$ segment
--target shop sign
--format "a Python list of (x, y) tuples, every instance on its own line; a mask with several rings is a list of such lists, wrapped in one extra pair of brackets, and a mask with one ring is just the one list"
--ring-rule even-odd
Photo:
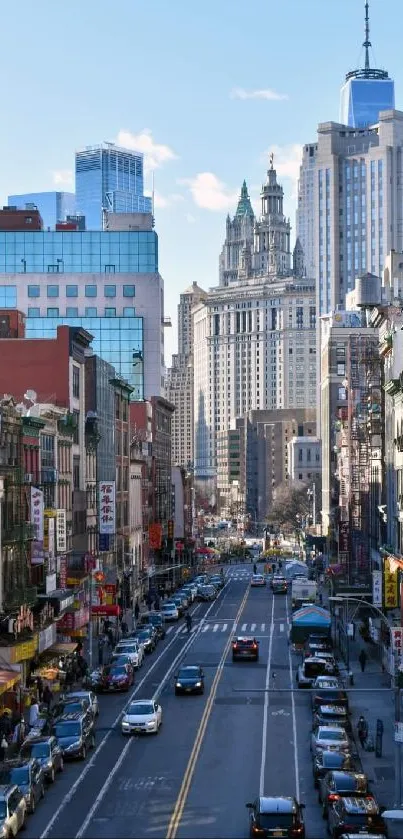
[(384, 608), (391, 609), (397, 608), (398, 604), (397, 589), (397, 573), (391, 571), (389, 560), (385, 558), (383, 571), (384, 579)]
[(56, 536), (57, 552), (62, 553), (66, 552), (67, 548), (67, 539), (66, 516), (66, 511), (63, 509), (58, 509), (56, 512)]
[(58, 622), (58, 630), (65, 629), (73, 629), (74, 627), (74, 613), (66, 613)]
[(37, 650), (38, 644), (38, 636), (36, 635), (33, 639), (16, 645), (14, 647), (8, 648), (10, 651), (10, 663), (14, 664), (15, 663), (33, 658)]
[(49, 623), (54, 620), (54, 608), (50, 603), (46, 603), (39, 613), (37, 617), (37, 623), (40, 629), (42, 629)]
[(56, 511), (51, 509), (45, 509), (44, 512), (44, 528), (43, 539), (44, 549), (48, 554), (53, 556), (54, 552), (55, 542), (54, 536), (55, 532), (54, 528), (54, 524), (56, 513)]
[(75, 597), (73, 593), (71, 596), (68, 596), (63, 599), (59, 600), (59, 614), (63, 611), (73, 606)]
[(67, 556), (61, 556), (59, 562), (60, 569), (59, 572), (59, 580), (60, 588), (63, 589), (67, 587)]
[(51, 593), (57, 589), (57, 580), (56, 573), (51, 573), (53, 574), (46, 575), (46, 594), (50, 594)]
[(99, 534), (115, 534), (115, 482), (101, 482), (99, 484)]
[(153, 523), (149, 525), (149, 545), (153, 550), (157, 550), (161, 549), (162, 543), (162, 527), (160, 523)]
[(43, 542), (37, 541), (31, 541), (31, 565), (44, 565), (44, 555)]
[(43, 543), (44, 539), (44, 498), (42, 490), (38, 489), (35, 487), (31, 487), (31, 522), (34, 526), (35, 532), (35, 537), (36, 541)]
[(403, 658), (403, 627), (394, 627), (390, 629), (392, 645), (392, 649), (394, 653), (395, 668), (395, 672), (402, 670)]
[(372, 595), (373, 605), (378, 607), (382, 607), (383, 603), (382, 596), (382, 572), (379, 570), (374, 570), (372, 573)]
[(41, 653), (53, 645), (56, 641), (56, 624), (54, 623), (39, 632), (38, 639), (38, 652)]

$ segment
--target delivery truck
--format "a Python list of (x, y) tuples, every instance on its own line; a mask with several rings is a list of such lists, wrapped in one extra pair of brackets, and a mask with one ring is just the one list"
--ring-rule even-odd
[(292, 609), (299, 609), (303, 604), (316, 603), (317, 593), (317, 582), (304, 578), (297, 578), (292, 581), (291, 593), (292, 603)]

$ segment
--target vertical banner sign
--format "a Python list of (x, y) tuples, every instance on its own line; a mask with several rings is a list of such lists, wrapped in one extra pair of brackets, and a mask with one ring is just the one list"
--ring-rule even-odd
[(63, 509), (58, 509), (56, 512), (56, 535), (57, 553), (65, 553), (67, 549), (67, 542), (66, 519), (66, 511)]
[(55, 524), (56, 518), (54, 514), (53, 516), (48, 518), (48, 571), (50, 575), (55, 575), (56, 571), (55, 550)]
[(116, 510), (115, 499), (115, 482), (99, 482), (99, 534), (109, 534), (111, 535), (115, 533), (115, 514)]
[(381, 608), (383, 604), (382, 579), (382, 572), (379, 570), (374, 570), (372, 573), (372, 589), (373, 605)]
[(153, 523), (149, 525), (149, 545), (153, 550), (157, 550), (161, 549), (162, 545), (162, 527), (160, 523)]
[(60, 559), (59, 583), (61, 589), (67, 588), (67, 556), (61, 556)]
[(392, 649), (394, 653), (395, 667), (395, 671), (401, 671), (403, 661), (402, 657), (403, 653), (403, 627), (394, 627), (390, 629), (391, 635), (392, 645)]
[(34, 526), (35, 532), (34, 537), (37, 542), (43, 542), (44, 538), (44, 503), (43, 492), (35, 487), (31, 487), (31, 522)]
[(397, 573), (391, 571), (388, 559), (384, 559), (384, 605), (386, 609), (394, 609), (398, 607), (397, 586)]

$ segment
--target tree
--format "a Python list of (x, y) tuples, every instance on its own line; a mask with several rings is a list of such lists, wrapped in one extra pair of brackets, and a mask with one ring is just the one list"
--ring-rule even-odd
[[(298, 524), (298, 520), (312, 515), (313, 509), (312, 497), (310, 491), (313, 481), (308, 484), (300, 483), (296, 485), (282, 484), (276, 489), (275, 498), (268, 516), (268, 521), (282, 525), (287, 525), (295, 529)], [(316, 503), (320, 502), (320, 477), (318, 476), (314, 481), (316, 492)]]

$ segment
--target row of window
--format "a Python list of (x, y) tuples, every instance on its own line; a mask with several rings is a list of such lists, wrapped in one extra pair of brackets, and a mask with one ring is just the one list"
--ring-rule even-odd
[[(65, 285), (65, 294), (66, 298), (77, 298), (79, 295), (79, 289), (78, 285)], [(98, 286), (94, 284), (85, 285), (84, 292), (86, 298), (96, 298), (98, 295)], [(103, 293), (105, 298), (116, 298), (116, 285), (107, 284), (103, 288)], [(39, 298), (41, 295), (41, 287), (38, 285), (28, 285), (28, 298)], [(47, 298), (59, 298), (59, 285), (51, 284), (47, 286)], [(123, 285), (123, 297), (131, 298), (135, 297), (135, 285)], [(4, 287), (5, 289), (16, 287)]]
[[(66, 307), (65, 313), (65, 317), (72, 318), (79, 317), (79, 312), (77, 307)], [(41, 317), (41, 311), (39, 307), (28, 307), (28, 317), (37, 318)], [(116, 307), (105, 307), (101, 316), (106, 317), (116, 317)], [(98, 317), (98, 311), (97, 307), (85, 307), (85, 317)], [(53, 317), (58, 318), (60, 315), (58, 307), (47, 307), (47, 317)], [(135, 307), (123, 307), (123, 317), (135, 317)]]

